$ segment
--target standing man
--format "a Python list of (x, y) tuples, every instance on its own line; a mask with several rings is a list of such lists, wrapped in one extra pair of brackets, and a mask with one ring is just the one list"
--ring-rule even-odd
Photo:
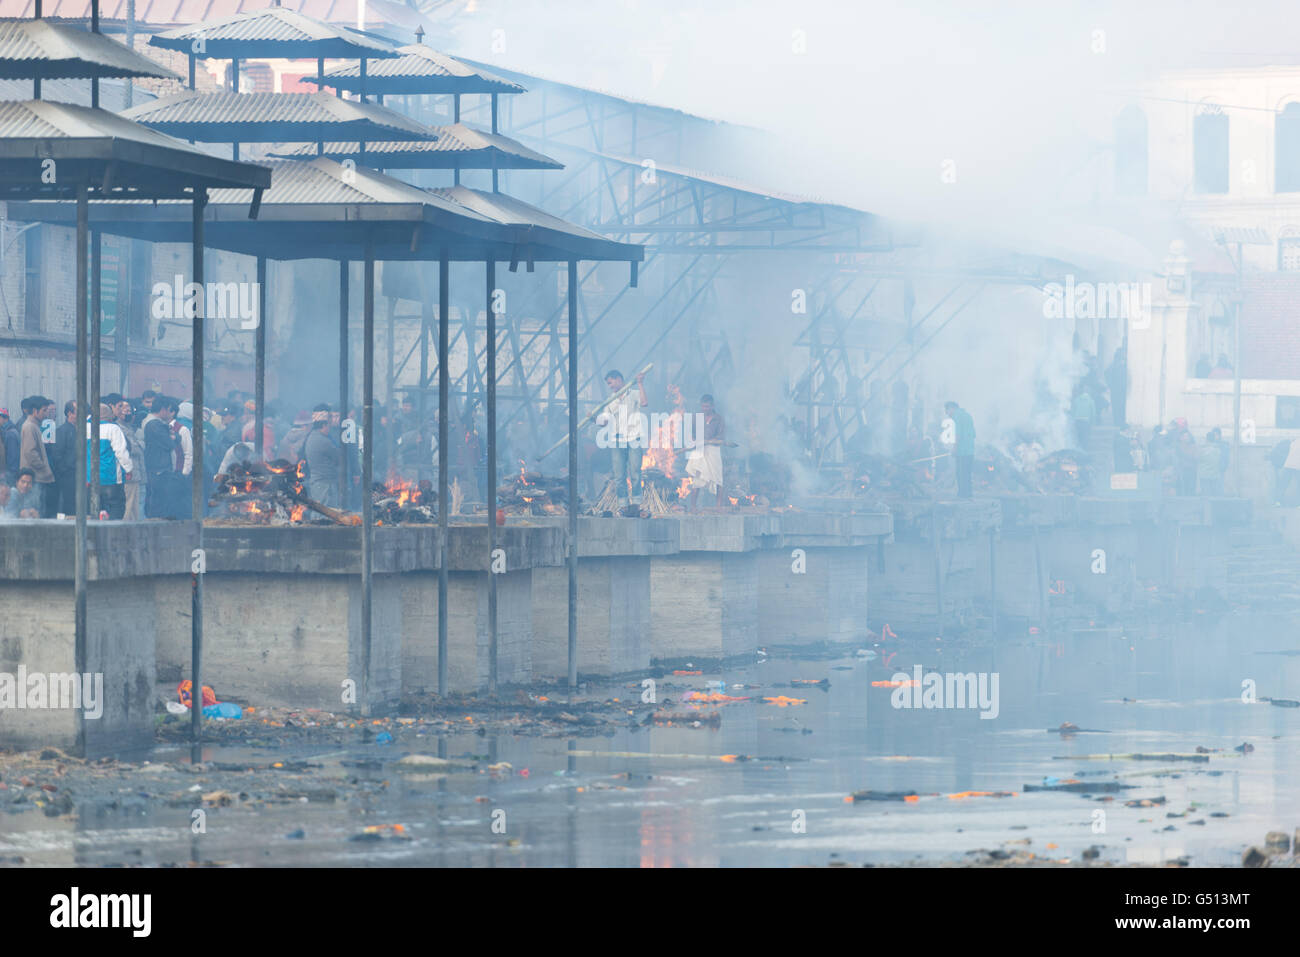
[(697, 509), (701, 490), (716, 494), (716, 505), (722, 506), (724, 497), (723, 468), (721, 448), (725, 441), (725, 424), (722, 416), (716, 412), (712, 395), (704, 394), (700, 401), (700, 413), (703, 418), (702, 436), (697, 436), (697, 446), (689, 453), (684, 469), (691, 478), (691, 510)]
[(316, 406), (312, 414), (312, 427), (303, 445), (303, 452), (307, 465), (308, 476), (307, 487), (309, 496), (326, 506), (339, 507), (339, 495), (340, 449), (329, 436), (331, 417), (329, 405), (323, 403)]
[(178, 486), (182, 483), (176, 461), (179, 443), (171, 428), (178, 405), (175, 399), (165, 396), (158, 396), (154, 399), (150, 417), (143, 429), (144, 459), (147, 487), (145, 513), (148, 518), (172, 518), (183, 517), (176, 501)]
[(1075, 395), (1071, 407), (1071, 412), (1077, 438), (1077, 448), (1087, 451), (1090, 437), (1091, 427), (1096, 414), (1096, 404), (1090, 391), (1082, 385), (1076, 387)]
[(112, 413), (112, 420), (117, 424), (123, 435), (132, 467), (124, 472), (122, 486), (124, 503), (122, 518), (127, 521), (137, 521), (141, 518), (140, 507), (141, 475), (144, 461), (144, 448), (138, 432), (134, 427), (134, 416), (130, 401), (117, 393), (112, 393), (104, 398)]
[(54, 518), (57, 514), (57, 487), (54, 474), (49, 463), (42, 432), (42, 423), (44, 419), (53, 417), (55, 406), (53, 400), (37, 395), (24, 399), (23, 408), (26, 417), (23, 424), (21, 435), (20, 468), (32, 469), (34, 480), (41, 492), (41, 518)]
[[(65, 421), (56, 428), (54, 445), (49, 457), (57, 488), (58, 506), (57, 511), (66, 514), (76, 514), (76, 462), (78, 435), (76, 420), (76, 402), (69, 400), (63, 408)], [(88, 506), (88, 512), (93, 515), (97, 510), (96, 505), (92, 500)]]
[[(100, 455), (99, 483), (100, 497), (99, 506), (101, 510), (106, 510), (110, 519), (120, 521), (124, 517), (126, 501), (123, 482), (134, 466), (124, 432), (114, 420), (114, 414), (107, 402), (100, 405), (99, 445)], [(86, 417), (87, 467), (87, 481), (93, 474), (94, 461), (91, 440), (92, 418)]]
[(1126, 404), (1128, 385), (1128, 380), (1126, 360), (1126, 349), (1122, 344), (1115, 352), (1111, 363), (1105, 373), (1106, 383), (1110, 393), (1113, 421), (1114, 426), (1122, 428), (1126, 421)]
[(975, 430), (972, 416), (954, 401), (947, 401), (945, 405), (945, 411), (954, 424), (955, 434), (954, 454), (958, 493), (958, 497), (964, 499), (972, 499), (971, 480), (974, 454)]
[[(634, 399), (630, 389), (604, 409), (595, 420), (600, 429), (598, 436), (598, 445), (609, 448), (611, 453), (613, 478), (619, 510), (627, 509), (629, 502), (639, 506), (641, 495), (641, 470), (643, 450), (646, 444), (646, 419), (640, 409), (649, 405), (644, 386), (644, 372), (637, 376), (638, 397)], [(606, 373), (605, 381), (611, 393), (617, 393), (626, 383), (620, 370), (613, 369)]]
[(8, 408), (0, 408), (0, 482), (8, 486), (13, 486), (16, 482), (21, 452), (21, 438), (18, 426), (12, 423)]

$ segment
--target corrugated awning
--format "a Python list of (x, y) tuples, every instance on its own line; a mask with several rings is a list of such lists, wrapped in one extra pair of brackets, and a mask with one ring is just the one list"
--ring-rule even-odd
[[(366, 94), (388, 95), (393, 94), (516, 94), (526, 92), (523, 86), (496, 74), (434, 50), (423, 44), (412, 44), (399, 48), (397, 58), (367, 64), (364, 86)], [(304, 76), (304, 81), (349, 91), (359, 91), (362, 85), (359, 64), (344, 64), (327, 71), (323, 80)]]
[(246, 190), (268, 188), (272, 177), (268, 168), (214, 157), (174, 139), (105, 110), (41, 100), (0, 102), (0, 197), (67, 197), (83, 182), (98, 196), (174, 197), (193, 187), (239, 189), (245, 205), (249, 198)]
[[(357, 142), (326, 142), (322, 154), (339, 160), (350, 159), (359, 164), (389, 169), (564, 169), (563, 164), (508, 137), (476, 130), (463, 124), (429, 127), (438, 137), (433, 141), (396, 141), (366, 142), (363, 152)], [(288, 158), (301, 158), (316, 155), (316, 146), (305, 145), (290, 149), (276, 150), (271, 155)]]
[(379, 105), (341, 99), (326, 93), (252, 93), (187, 91), (134, 107), (121, 115), (160, 131), (184, 139), (205, 142), (292, 142), (296, 143), (346, 139), (373, 140), (431, 140), (436, 135), (432, 129)]
[(148, 78), (181, 79), (177, 74), (109, 37), (70, 25), (41, 20), (0, 20), (0, 79), (105, 78)]
[[(157, 34), (150, 39), (151, 45), (195, 55), (201, 58), (385, 58), (397, 56), (397, 49), (390, 43), (278, 6), (271, 6), (264, 9), (196, 23)], [(194, 46), (200, 42), (203, 46), (197, 51)]]
[[(541, 262), (570, 260), (640, 262), (644, 255), (643, 246), (614, 242), (501, 194), (481, 194), (469, 189), (423, 190), (372, 170), (347, 167), (329, 158), (306, 160), (275, 160), (261, 165), (273, 183), (263, 196), (257, 220), (248, 219), (246, 193), (216, 190), (210, 196), (205, 215), (205, 241), (209, 247), (282, 260), (312, 258), (361, 260), (368, 247), (378, 261), (434, 261), (444, 253), (453, 261)], [(106, 232), (157, 242), (187, 242), (191, 225), (186, 202), (127, 202), (92, 202), (89, 213), (91, 225)], [(76, 214), (72, 203), (13, 203), (9, 214), (14, 220), (70, 224)]]

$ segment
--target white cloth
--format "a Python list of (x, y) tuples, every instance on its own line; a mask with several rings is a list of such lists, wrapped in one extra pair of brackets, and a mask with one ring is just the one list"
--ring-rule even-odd
[(1287, 458), (1284, 464), (1284, 469), (1300, 470), (1300, 440), (1296, 440), (1291, 443)]
[(192, 473), (193, 463), (193, 445), (192, 434), (189, 428), (181, 424), (177, 432), (183, 454), (183, 462), (182, 475), (189, 475)]
[(718, 445), (704, 445), (694, 449), (689, 453), (686, 464), (686, 473), (692, 477), (692, 489), (702, 487), (711, 493), (715, 493), (721, 488), (723, 480), (723, 471), (721, 449)]

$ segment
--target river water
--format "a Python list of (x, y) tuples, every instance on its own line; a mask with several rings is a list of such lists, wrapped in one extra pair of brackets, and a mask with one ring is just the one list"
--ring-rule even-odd
[[(212, 861), (238, 865), (712, 866), (987, 862), (968, 852), (996, 850), (1075, 862), (1092, 846), (1106, 862), (1144, 864), (1185, 858), (1194, 865), (1232, 865), (1269, 830), (1291, 832), (1300, 822), (1300, 711), (1248, 699), (1300, 697), (1300, 645), (1288, 619), (1230, 615), (1173, 625), (1006, 634), (973, 648), (961, 642), (905, 643), (892, 657), (771, 658), (725, 672), (662, 678), (656, 694), (670, 700), (720, 679), (740, 701), (721, 705), (720, 725), (621, 728), (608, 736), (571, 738), (465, 734), (415, 737), (397, 730), (394, 744), (296, 745), (269, 758), (317, 762), (304, 787), (339, 786), (346, 799), (210, 809), (203, 834), (194, 834), (188, 807), (122, 797), (55, 819), (36, 811), (0, 814), (0, 860), (19, 855), (29, 864), (143, 865)], [(900, 708), (894, 702), (911, 691), (872, 686), (918, 664), (928, 671), (997, 675), (996, 717), (983, 718), (976, 708)], [(436, 775), (398, 774), (394, 761), (415, 752), (479, 762), (477, 768)], [(1112, 795), (1024, 791), (1024, 786), (1054, 780), (1113, 781), (1130, 786)], [(213, 744), (204, 750), (205, 762), (268, 761), (266, 750)], [(1210, 748), (1205, 762), (1088, 757), (1140, 753), (1192, 753)], [(604, 689), (644, 716), (636, 683), (623, 682)], [(845, 800), (864, 790), (917, 793), (916, 800)], [(187, 749), (159, 745), (154, 762), (186, 761)], [(399, 825), (370, 840), (355, 840), (365, 827)], [(1096, 731), (1067, 735), (1047, 731), (1065, 722)], [(783, 707), (760, 699), (782, 695), (805, 701)], [(1014, 792), (1012, 796), (950, 796), (971, 792)], [(1165, 803), (1129, 808), (1124, 802), (1161, 799)]]

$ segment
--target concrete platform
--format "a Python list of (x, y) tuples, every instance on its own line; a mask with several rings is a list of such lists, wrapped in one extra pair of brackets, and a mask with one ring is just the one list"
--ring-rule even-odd
[[(579, 517), (578, 618), (578, 674), (604, 676), (639, 673), (651, 667), (651, 557), (678, 553), (680, 523), (673, 519), (626, 519)], [(532, 614), (533, 622), (533, 672), (536, 679), (560, 679), (568, 674), (568, 571), (566, 566), (534, 568), (533, 574)]]
[(820, 513), (789, 510), (784, 512), (687, 516), (680, 518), (681, 554), (651, 559), (651, 660), (669, 662), (724, 659), (755, 654), (758, 648), (856, 641), (867, 635), (868, 577), (872, 553), (892, 536), (893, 520), (889, 513)]
[[(0, 524), (0, 672), (15, 676), (22, 667), (28, 676), (98, 675), (102, 696), (100, 717), (91, 717), (86, 708), (48, 707), (0, 709), (0, 745), (22, 748), (54, 747), (91, 758), (148, 747), (153, 741), (156, 646), (169, 631), (183, 627), (188, 637), (191, 547), (198, 529), (190, 522), (92, 522), (88, 528), (87, 642), (81, 661), (74, 646), (75, 525), (70, 521), (32, 521)], [(173, 605), (185, 600), (188, 615), (183, 623), (160, 614), (160, 596)]]
[(1248, 500), (1220, 498), (1079, 497), (1064, 495), (1008, 495), (963, 501), (902, 503), (894, 507), (895, 543), (886, 549), (882, 568), (871, 579), (871, 615), (875, 626), (887, 623), (896, 631), (935, 633), (941, 628), (959, 628), (993, 616), (1041, 623), (1055, 615), (1117, 614), (1135, 606), (1149, 589), (1187, 591), (1221, 585), (1228, 571), (1230, 530), (1251, 525), (1254, 510)]

